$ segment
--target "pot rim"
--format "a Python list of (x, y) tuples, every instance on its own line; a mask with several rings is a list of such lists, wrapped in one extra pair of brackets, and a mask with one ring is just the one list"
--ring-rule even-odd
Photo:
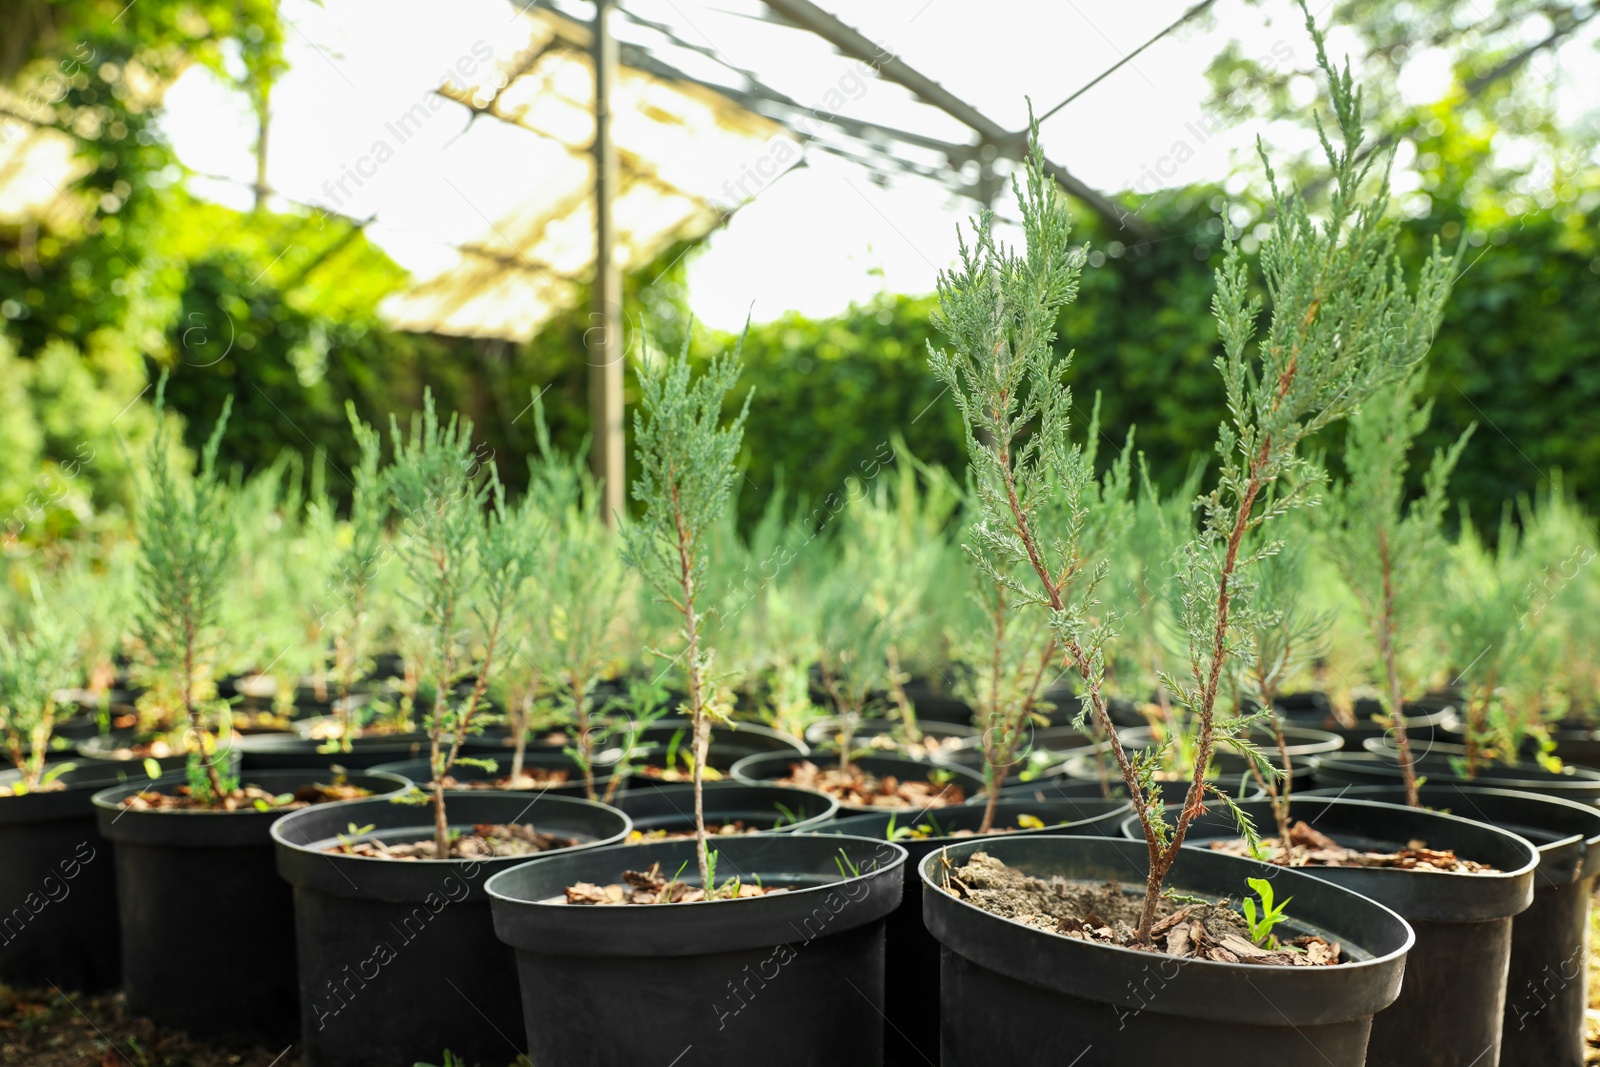
[[(1365, 920), (1367, 942), (1392, 941), (1392, 947), (1378, 954), (1350, 936), (1350, 930), (1303, 924), (1359, 951), (1364, 958), (1325, 967), (1283, 967), (1180, 958), (1070, 937), (1003, 917), (948, 894), (934, 881), (933, 870), (954, 850), (957, 862), (982, 849), (1009, 863), (1006, 852), (1059, 847), (1095, 855), (1112, 854), (1141, 870), (1146, 858), (1142, 842), (1102, 837), (1040, 835), (970, 841), (932, 851), (918, 864), (927, 928), (948, 950), (1007, 977), (1062, 994), (1145, 1011), (1149, 1004), (1136, 992), (1130, 997), (1117, 985), (1124, 973), (1148, 968), (1152, 959), (1169, 960), (1179, 969), (1162, 984), (1179, 982), (1190, 966), (1200, 968), (1184, 983), (1183, 990), (1201, 1001), (1191, 1012), (1161, 1012), (1168, 1015), (1285, 1027), (1371, 1016), (1398, 997), (1405, 959), (1417, 939), (1412, 925), (1392, 909), (1353, 890), (1289, 868), (1276, 868), (1247, 858), (1184, 850), (1167, 881), (1178, 888), (1184, 885), (1182, 866), (1238, 865), (1240, 886), (1248, 872), (1279, 880), (1287, 877), (1295, 889), (1291, 896), (1322, 898), (1325, 911), (1332, 900), (1348, 905)], [(1274, 1001), (1265, 1000), (1271, 1012), (1215, 993), (1215, 982), (1248, 983), (1251, 975), (1297, 983), (1305, 993), (1307, 1019), (1290, 1019)], [(965, 945), (952, 945), (936, 928), (958, 920), (977, 924), (963, 934), (945, 931)], [(1093, 969), (1100, 982), (1085, 979), (1082, 967), (1064, 966), (1063, 955), (1080, 961), (1105, 960)], [(1038, 952), (1010, 952), (1005, 943), (1037, 938)], [(1372, 990), (1359, 996), (1353, 977), (1367, 975)], [(1341, 1007), (1338, 999), (1357, 1001)]]

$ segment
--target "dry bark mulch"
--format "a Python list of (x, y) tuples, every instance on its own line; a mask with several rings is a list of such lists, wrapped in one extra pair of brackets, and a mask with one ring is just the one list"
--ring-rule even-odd
[[(447, 858), (475, 859), (531, 855), (551, 850), (571, 847), (579, 843), (576, 838), (537, 831), (533, 826), (524, 824), (474, 824), (472, 834), (460, 834), (451, 841)], [(364, 839), (336, 845), (323, 850), (329, 853), (395, 860), (430, 860), (439, 858), (432, 836), (424, 840), (391, 844), (376, 840)]]
[(254, 785), (244, 785), (217, 801), (195, 796), (188, 786), (179, 786), (170, 793), (146, 792), (125, 798), (121, 803), (124, 808), (146, 811), (171, 811), (184, 810), (229, 811), (262, 809), (286, 812), (324, 803), (365, 798), (372, 795), (370, 790), (346, 784), (309, 784), (286, 794), (275, 794)]
[(961, 787), (953, 782), (942, 785), (932, 781), (903, 780), (891, 775), (879, 777), (868, 773), (856, 766), (843, 770), (834, 766), (823, 770), (807, 759), (790, 765), (790, 774), (778, 780), (778, 784), (799, 786), (823, 791), (839, 799), (841, 803), (860, 806), (929, 809), (964, 803), (965, 795)]
[[(696, 831), (692, 828), (677, 830), (660, 829), (646, 830), (635, 829), (630, 834), (626, 843), (634, 844), (659, 841), (692, 839), (696, 837)], [(760, 832), (760, 827), (748, 826), (741, 820), (734, 820), (726, 823), (707, 823), (707, 837), (744, 835)]]
[[(581, 882), (567, 888), (565, 892), (566, 903), (573, 905), (646, 905), (703, 901), (707, 898), (703, 889), (665, 876), (657, 862), (645, 871), (624, 871), (623, 882), (603, 885)], [(747, 898), (787, 892), (785, 888), (737, 882), (737, 893), (730, 892), (734, 882), (730, 880), (716, 895), (716, 899)]]
[(945, 753), (959, 751), (965, 743), (964, 739), (957, 737), (940, 738), (925, 734), (914, 742), (891, 733), (879, 733), (857, 742), (866, 748), (878, 752), (901, 754), (917, 759), (929, 759)]
[(59, 777), (42, 783), (24, 793), (15, 793), (12, 783), (0, 787), (0, 799), (10, 796), (28, 795), (61, 791), (67, 788), (66, 783)]
[[(1290, 856), (1288, 864), (1282, 864), (1282, 845), (1277, 837), (1261, 838), (1261, 845), (1271, 862), (1294, 867), (1378, 867), (1444, 873), (1497, 873), (1497, 869), (1489, 865), (1459, 858), (1454, 851), (1429, 849), (1423, 841), (1412, 840), (1402, 849), (1392, 852), (1381, 852), (1346, 848), (1301, 820), (1289, 827)], [(1242, 856), (1251, 856), (1248, 844), (1240, 839), (1211, 842), (1211, 850)]]
[(985, 852), (975, 852), (964, 866), (945, 872), (945, 890), (987, 911), (1041, 930), (1088, 941), (1189, 959), (1274, 966), (1328, 966), (1341, 962), (1341, 946), (1314, 935), (1300, 937), (1271, 950), (1252, 943), (1245, 918), (1226, 900), (1211, 902), (1162, 900), (1152, 930), (1152, 944), (1138, 944), (1134, 937), (1144, 899), (1113, 882), (1098, 884), (1060, 878), (1040, 879), (1012, 868)]
[[(662, 768), (649, 765), (643, 765), (632, 768), (631, 774), (671, 783), (693, 783), (693, 770), (674, 768)], [(702, 773), (702, 780), (706, 782), (723, 780), (726, 775), (710, 767), (706, 767)]]

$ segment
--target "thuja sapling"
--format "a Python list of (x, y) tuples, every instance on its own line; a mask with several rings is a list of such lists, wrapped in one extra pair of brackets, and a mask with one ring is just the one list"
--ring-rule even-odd
[(237, 527), (227, 487), (216, 471), (216, 458), (233, 404), (229, 395), (200, 455), (199, 470), (185, 487), (172, 467), (170, 425), (165, 410), (165, 372), (156, 388), (158, 431), (149, 445), (136, 529), (139, 551), (136, 626), (146, 657), (159, 682), (172, 689), (186, 720), (187, 771), (192, 794), (205, 801), (219, 802), (238, 785), (229, 765), (217, 759), (222, 737), (214, 735), (206, 719), (209, 711), (226, 717), (226, 703), (202, 699), (202, 685), (209, 685), (213, 659), (219, 644), (218, 624), (229, 579), (235, 570)]
[[(1542, 739), (1544, 731), (1537, 717), (1516, 706), (1518, 694), (1525, 696), (1544, 680), (1524, 681), (1528, 666), (1535, 660), (1539, 642), (1537, 615), (1529, 612), (1528, 592), (1532, 581), (1543, 572), (1543, 561), (1532, 559), (1509, 507), (1503, 516), (1495, 544), (1489, 547), (1463, 510), (1460, 533), (1450, 549), (1442, 602), (1447, 646), (1457, 674), (1454, 680), (1461, 690), (1465, 724), (1465, 755), (1455, 770), (1465, 778), (1474, 778), (1485, 762), (1496, 759), (1515, 760), (1526, 738)], [(1534, 517), (1524, 513), (1525, 523)]]
[[(516, 655), (510, 621), (533, 558), (525, 525), (514, 518), (492, 462), (485, 466), (475, 454), (471, 440), (471, 422), (454, 415), (441, 424), (430, 392), (426, 394), (423, 413), (413, 418), (408, 438), (391, 416), (394, 459), (385, 476), (400, 523), (395, 548), (411, 582), (416, 614), (427, 635), (421, 661), (424, 680), (432, 685), (433, 701), (423, 719), (429, 738), (430, 794), (434, 816), (434, 856), (444, 859), (450, 850), (444, 782), (455, 763), (483, 764), (460, 755), (464, 738), (481, 730), (487, 686), (502, 660)], [(465, 696), (456, 695), (457, 684), (470, 676), (473, 682)]]
[(1170, 696), (1160, 682), (1162, 672), (1170, 669), (1177, 628), (1173, 606), (1177, 600), (1175, 571), (1172, 562), (1180, 546), (1188, 541), (1193, 532), (1192, 501), (1197, 496), (1205, 464), (1197, 459), (1172, 493), (1164, 495), (1151, 476), (1142, 453), (1139, 457), (1139, 484), (1133, 495), (1131, 519), (1117, 551), (1112, 556), (1112, 572), (1106, 598), (1122, 618), (1119, 638), (1108, 661), (1108, 681), (1114, 691), (1143, 705), (1155, 699), (1154, 713), (1170, 735), (1182, 733)]
[[(987, 801), (979, 833), (990, 832), (1001, 789), (1015, 766), (1034, 725), (1045, 725), (1049, 721), (1038, 706), (1043, 690), (1060, 668), (1061, 645), (1046, 604), (1017, 599), (1011, 584), (980, 574), (976, 596), (981, 609), (977, 624), (969, 629), (969, 649), (964, 658), (972, 671), (970, 684), (984, 756)], [(1045, 528), (1060, 528), (1077, 524), (1076, 551), (1081, 559), (1097, 563), (1112, 558), (1131, 525), (1130, 475), (1133, 440), (1131, 432), (1121, 452), (1098, 481), (1094, 476), (1099, 436), (1098, 398), (1090, 418), (1082, 460), (1090, 476), (1074, 500), (1069, 493), (1050, 503), (1058, 504), (1071, 500), (1076, 514), (1048, 514), (1048, 505), (1041, 499), (1038, 521)], [(1025, 563), (1012, 562), (1012, 579), (1023, 578)], [(1109, 781), (1102, 772), (1102, 791), (1109, 796)]]
[(1427, 639), (1428, 614), (1437, 605), (1448, 544), (1441, 529), (1450, 477), (1475, 426), (1469, 426), (1448, 449), (1437, 449), (1423, 481), (1423, 495), (1407, 504), (1405, 484), (1413, 442), (1428, 425), (1433, 404), (1418, 400), (1426, 375), (1420, 361), (1398, 384), (1368, 400), (1349, 422), (1344, 449), (1345, 481), (1330, 492), (1324, 531), (1331, 555), (1359, 605), (1380, 664), (1383, 681), (1382, 702), (1393, 734), (1408, 805), (1419, 807), (1416, 773), (1403, 710), (1425, 680), (1409, 667)]
[(80, 616), (55, 610), (45, 599), (37, 576), (30, 575), (30, 599), (9, 626), (0, 627), (0, 732), (7, 757), (20, 774), (10, 790), (19, 795), (49, 787), (54, 778), (72, 766), (66, 763), (46, 771), (53, 728), (71, 716), (73, 705), (57, 705), (55, 694), (71, 682), (78, 662), (80, 636), (84, 628)]
[(856, 732), (869, 710), (884, 707), (883, 694), (889, 684), (888, 651), (892, 634), (887, 614), (862, 586), (870, 583), (874, 557), (863, 558), (859, 545), (846, 545), (814, 590), (817, 658), (816, 665), (822, 689), (828, 696), (838, 720), (839, 773), (847, 776), (853, 773)]
[(1277, 761), (1276, 773), (1246, 736), (1230, 742), (1244, 754), (1250, 773), (1267, 793), (1277, 828), (1279, 844), (1286, 862), (1291, 853), (1289, 818), (1294, 772), (1277, 702), (1285, 684), (1322, 655), (1334, 616), (1332, 611), (1315, 611), (1307, 602), (1307, 549), (1303, 529), (1281, 540), (1275, 551), (1263, 554), (1256, 565), (1253, 584), (1242, 595), (1255, 603), (1255, 610), (1242, 613), (1240, 627), (1242, 642), (1235, 664), (1241, 697), (1253, 699), (1259, 707), (1258, 715), (1241, 717), (1241, 729), (1248, 731), (1256, 721), (1263, 722), (1272, 735)]
[(1574, 723), (1590, 721), (1599, 703), (1600, 661), (1590, 652), (1600, 641), (1600, 583), (1594, 563), (1600, 552), (1600, 532), (1586, 510), (1569, 494), (1559, 471), (1552, 471), (1549, 483), (1535, 498), (1523, 521), (1523, 537), (1526, 553), (1535, 564), (1522, 596), (1522, 625), (1535, 629), (1539, 651), (1532, 668), (1542, 671), (1547, 714)]
[(639, 364), (640, 409), (635, 413), (635, 449), (641, 466), (631, 494), (644, 510), (638, 520), (623, 527), (623, 558), (677, 615), (680, 646), (676, 654), (659, 653), (679, 665), (687, 690), (686, 709), (692, 728), (694, 815), (697, 859), (702, 888), (709, 900), (717, 891), (713, 882), (704, 816), (703, 779), (713, 721), (727, 721), (729, 711), (716, 696), (722, 687), (706, 627), (708, 541), (732, 490), (750, 395), (734, 419), (723, 421), (724, 404), (741, 371), (740, 352), (714, 357), (699, 376), (692, 375), (686, 342), (676, 357), (658, 355)]
[[(975, 247), (961, 246), (961, 267), (940, 277), (941, 322), (955, 349), (933, 352), (931, 362), (964, 416), (982, 517), (972, 530), (971, 552), (979, 568), (1025, 601), (1046, 605), (1068, 661), (1084, 680), (1086, 707), (1106, 734), (1144, 835), (1148, 859), (1145, 897), (1135, 939), (1148, 943), (1166, 877), (1208, 791), (1233, 808), (1249, 841), (1255, 832), (1225, 792), (1205, 779), (1218, 734), (1218, 694), (1240, 634), (1232, 600), (1237, 583), (1276, 543), (1263, 540), (1262, 526), (1315, 499), (1319, 471), (1299, 453), (1305, 438), (1352, 411), (1426, 351), (1454, 263), (1435, 248), (1412, 297), (1394, 265), (1392, 228), (1385, 223), (1386, 184), (1363, 196), (1374, 163), (1362, 149), (1360, 97), (1347, 70), (1337, 73), (1326, 57), (1322, 36), (1306, 11), (1320, 66), (1329, 79), (1340, 144), (1336, 146), (1319, 124), (1320, 141), (1334, 177), (1326, 218), (1315, 222), (1301, 196), (1280, 189), (1262, 151), (1276, 211), (1260, 256), (1271, 308), (1264, 335), (1255, 343), (1262, 302), (1249, 294), (1246, 263), (1232, 238), (1227, 238), (1213, 305), (1223, 349), (1218, 361), (1230, 416), (1218, 431), (1221, 468), (1215, 489), (1199, 499), (1200, 530), (1178, 554), (1180, 628), (1187, 640), (1187, 678), (1166, 672), (1162, 681), (1188, 713), (1195, 755), (1192, 776), (1175, 824), (1167, 822), (1156, 778), (1160, 753), (1150, 749), (1130, 759), (1105, 708), (1106, 645), (1117, 629), (1115, 615), (1096, 612), (1095, 592), (1108, 568), (1086, 566), (1080, 547), (1092, 471), (1070, 433), (1071, 395), (1062, 380), (1069, 359), (1054, 350), (1056, 316), (1075, 295), (1084, 252), (1068, 245), (1069, 225), (1035, 140), (1023, 183), (1016, 183), (1028, 246), (1022, 255), (997, 247), (985, 219), (975, 225)], [(1068, 520), (1053, 529), (1042, 525), (1047, 506)], [(1261, 546), (1242, 553), (1251, 534)]]
[(339, 533), (329, 501), (319, 501), (312, 512), (313, 525), (325, 525), (333, 536), (327, 539), (336, 547), (331, 569), (326, 626), (331, 638), (331, 662), (339, 736), (336, 743), (340, 751), (348, 752), (362, 725), (356, 705), (356, 685), (370, 672), (375, 582), (384, 552), (384, 536), (390, 508), (390, 496), (384, 481), (379, 433), (357, 416), (353, 403), (348, 403), (347, 414), (358, 449), (358, 461), (350, 470), (352, 489), (348, 521)]
[(903, 660), (926, 659), (921, 646), (931, 640), (937, 574), (945, 556), (946, 528), (961, 499), (949, 475), (922, 467), (922, 488), (915, 462), (908, 459), (891, 478), (882, 475), (876, 484), (849, 490), (849, 505), (837, 523), (834, 557), (817, 590), (818, 666), (823, 688), (834, 704), (839, 720), (840, 772), (852, 774), (856, 732), (867, 710), (896, 708), (907, 741), (919, 740), (914, 710), (904, 692)]
[[(613, 775), (602, 796), (596, 788), (595, 765), (609, 727), (596, 721), (593, 688), (619, 652), (619, 631), (627, 572), (621, 558), (616, 534), (602, 521), (600, 487), (590, 472), (584, 451), (565, 457), (553, 447), (540, 404), (535, 400), (536, 453), (530, 460), (529, 488), (524, 499), (524, 522), (534, 528), (537, 541), (523, 617), (531, 628), (527, 658), (532, 670), (555, 683), (564, 719), (570, 723), (575, 737), (571, 752), (580, 767), (590, 800), (611, 800), (623, 776)], [(516, 741), (512, 770), (514, 781), (522, 775), (526, 729), (515, 723)]]

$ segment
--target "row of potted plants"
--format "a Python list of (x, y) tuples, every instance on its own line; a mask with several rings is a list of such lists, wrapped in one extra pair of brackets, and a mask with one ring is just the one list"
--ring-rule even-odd
[[(1017, 181), (1027, 247), (1006, 249), (983, 218), (939, 289), (947, 348), (930, 361), (968, 428), (968, 486), (909, 462), (855, 498), (816, 554), (791, 553), (771, 523), (743, 539), (727, 524), (742, 438), (737, 353), (695, 372), (686, 353), (641, 365), (634, 518), (608, 528), (582, 461), (541, 444), (524, 498), (512, 502), (465, 422), (425, 409), (388, 438), (352, 420), (361, 455), (347, 520), (315, 504), (332, 595), (307, 619), (316, 717), (298, 734), (244, 736), (252, 685), (219, 686), (224, 648), (254, 643), (239, 573), (281, 590), (303, 581), (266, 536), (251, 540), (215, 460), (225, 409), (191, 479), (179, 477), (164, 436), (151, 451), (128, 596), (142, 693), (133, 714), (161, 734), (115, 734), (109, 706), (74, 762), (57, 761), (59, 692), (82, 648), (69, 618), (35, 588), (0, 650), (11, 794), (0, 799), (7, 900), (0, 977), (88, 989), (120, 982), (133, 1009), (196, 1033), (243, 1041), (301, 1036), (308, 1064), (391, 1064), (453, 1053), (468, 1062), (808, 1063), (1142, 1062), (1180, 1048), (1192, 1063), (1581, 1063), (1581, 984), (1563, 976), (1585, 945), (1598, 773), (1559, 765), (1542, 736), (1549, 685), (1522, 682), (1570, 637), (1535, 623), (1568, 588), (1508, 588), (1535, 542), (1504, 530), (1492, 560), (1469, 530), (1453, 545), (1442, 532), (1449, 474), (1466, 440), (1434, 459), (1412, 504), (1401, 489), (1418, 430), (1424, 357), (1458, 262), (1438, 250), (1410, 287), (1393, 260), (1384, 177), (1362, 145), (1360, 98), (1306, 13), (1334, 115), (1322, 142), (1333, 183), (1325, 212), (1282, 189), (1263, 249), (1265, 302), (1229, 240), (1215, 300), (1228, 411), (1210, 489), (1168, 499), (1132, 481), (1133, 445), (1102, 470), (1095, 419), (1079, 434), (1054, 332), (1084, 261), (1036, 143)], [(1327, 665), (1345, 619), (1358, 619), (1378, 725), (1293, 692)], [(909, 668), (927, 643), (964, 668), (951, 687), (972, 730), (933, 728)], [(1314, 537), (1348, 595), (1342, 618), (1317, 600), (1302, 520), (1325, 502)], [(1422, 703), (1442, 673), (1441, 638), (1493, 644), (1452, 678), (1451, 712)], [(1308, 452), (1317, 431), (1345, 422), (1344, 479), (1335, 485)], [(629, 643), (650, 647), (656, 673), (606, 686)], [(1440, 620), (1429, 608), (1433, 588), (1472, 579)], [(1554, 497), (1529, 526), (1547, 531), (1572, 518)], [(1591, 661), (1567, 669), (1562, 700), (1581, 698)], [(385, 645), (400, 655), (397, 680), (377, 669)], [(957, 599), (948, 627), (927, 606)], [(1309, 715), (1343, 733), (1295, 727)]]

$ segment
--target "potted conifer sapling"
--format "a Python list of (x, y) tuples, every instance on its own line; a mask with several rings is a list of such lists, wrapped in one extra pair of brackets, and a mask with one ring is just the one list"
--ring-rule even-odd
[[(187, 766), (182, 774), (102, 790), (93, 797), (101, 833), (114, 845), (124, 987), (131, 1009), (193, 1033), (236, 1040), (277, 1040), (294, 1032), (296, 977), (294, 954), (285, 950), (294, 930), (289, 896), (274, 876), (269, 826), (285, 811), (398, 789), (406, 783), (386, 776), (345, 777), (324, 771), (256, 771), (241, 775), (229, 745), (231, 717), (227, 701), (205, 698), (223, 636), (219, 624), (235, 567), (237, 521), (230, 493), (215, 463), (231, 405), (226, 404), (200, 455), (199, 468), (187, 485), (174, 468), (166, 419), (150, 445), (136, 529), (140, 553), (137, 628), (152, 676), (184, 713)], [(233, 917), (230, 946), (253, 964), (219, 969), (206, 983), (193, 983), (195, 916), (214, 913), (219, 899)], [(164, 412), (165, 376), (157, 386), (157, 411)]]
[[(494, 761), (463, 754), (463, 745), (486, 717), (485, 695), (497, 669), (517, 652), (510, 617), (519, 607), (532, 555), (528, 527), (508, 504), (494, 468), (477, 462), (468, 420), (438, 418), (430, 393), (406, 436), (393, 422), (394, 458), (385, 479), (399, 524), (393, 548), (408, 577), (417, 626), (427, 637), (419, 655), (430, 703), (423, 716), (429, 756), (417, 790), (296, 812), (273, 827), (279, 871), (294, 887), (294, 919), (300, 959), (300, 1016), (307, 1063), (372, 1067), (419, 1060), (445, 1046), (472, 1062), (505, 1055), (503, 1032), (514, 1032), (518, 1015), (509, 953), (493, 939), (483, 885), (487, 874), (539, 853), (622, 840), (628, 819), (616, 810), (571, 797), (454, 788), (456, 766), (494, 771)], [(439, 994), (441, 977), (454, 985), (453, 993)], [(461, 997), (478, 1010), (463, 1012)]]
[(0, 899), (10, 902), (10, 910), (0, 917), (0, 982), (39, 988), (51, 982), (64, 989), (92, 992), (115, 986), (119, 973), (119, 945), (113, 868), (108, 847), (97, 831), (91, 796), (127, 773), (125, 768), (51, 759), (51, 732), (76, 709), (56, 704), (56, 693), (73, 683), (85, 621), (73, 607), (47, 599), (38, 576), (30, 576), (30, 594), (0, 632), (0, 733), (9, 767), (0, 773), (0, 851), (7, 859), (0, 867)]
[[(685, 349), (677, 358), (654, 359), (637, 368), (642, 403), (634, 424), (640, 472), (633, 491), (643, 513), (625, 528), (625, 558), (678, 618), (675, 646), (657, 653), (679, 666), (686, 693), (684, 713), (692, 723), (694, 836), (531, 862), (490, 879), (497, 934), (517, 950), (530, 1059), (552, 1067), (600, 1062), (641, 1062), (678, 1057), (682, 1064), (734, 1062), (758, 1057), (773, 1064), (879, 1063), (882, 1053), (882, 917), (898, 902), (904, 851), (886, 842), (802, 835), (742, 835), (708, 841), (703, 775), (712, 722), (727, 717), (706, 615), (709, 535), (734, 482), (744, 414), (724, 423), (724, 401), (741, 369), (736, 356), (716, 358), (696, 377)], [(782, 971), (783, 995), (738, 996), (728, 977), (748, 972), (764, 985)], [(652, 991), (622, 1014), (612, 1010), (617, 998), (643, 987)]]
[[(982, 517), (971, 535), (978, 568), (1028, 603), (1043, 604), (1109, 747), (1133, 806), (1143, 842), (1013, 836), (951, 846), (921, 864), (928, 926), (944, 945), (943, 987), (962, 990), (940, 1022), (946, 1063), (1026, 1059), (1041, 1049), (1081, 1046), (1114, 1031), (1117, 1057), (1166, 1055), (1180, 1039), (1196, 1062), (1231, 1063), (1256, 1054), (1288, 1062), (1361, 1064), (1372, 1014), (1395, 998), (1410, 932), (1392, 915), (1324, 882), (1256, 862), (1181, 849), (1208, 793), (1235, 809), (1233, 798), (1205, 776), (1218, 738), (1233, 734), (1236, 716), (1218, 701), (1241, 630), (1233, 599), (1266, 548), (1249, 548), (1264, 526), (1314, 498), (1314, 469), (1299, 453), (1304, 438), (1351, 411), (1390, 379), (1387, 348), (1397, 323), (1390, 306), (1388, 246), (1377, 205), (1356, 199), (1370, 164), (1361, 163), (1359, 99), (1347, 75), (1334, 74), (1308, 15), (1320, 61), (1332, 84), (1341, 146), (1322, 140), (1336, 176), (1329, 218), (1318, 224), (1298, 196), (1274, 191), (1276, 214), (1261, 253), (1270, 306), (1263, 335), (1242, 252), (1228, 240), (1214, 298), (1229, 419), (1219, 430), (1217, 485), (1198, 501), (1200, 529), (1179, 554), (1180, 628), (1188, 643), (1186, 676), (1162, 678), (1192, 729), (1193, 774), (1171, 822), (1161, 803), (1160, 751), (1125, 752), (1105, 704), (1104, 665), (1117, 620), (1099, 609), (1095, 592), (1108, 568), (1088, 564), (1072, 549), (1081, 513), (1046, 502), (1083, 499), (1092, 476), (1070, 434), (1071, 396), (1062, 380), (1066, 361), (1054, 348), (1056, 316), (1074, 296), (1084, 252), (1068, 245), (1068, 224), (1035, 145), (1020, 196), (1027, 251), (1002, 250), (981, 222), (957, 269), (940, 278), (941, 308), (953, 349), (933, 353), (932, 363), (964, 417)], [(1246, 877), (1265, 879), (1297, 907), (1280, 932), (1264, 931), (1227, 900), (1247, 893)], [(1154, 1002), (1130, 999), (1121, 987), (1151, 956), (1117, 951), (1123, 945), (1154, 948), (1165, 986)], [(1002, 917), (1050, 898), (1047, 932)], [(1424, 303), (1437, 299), (1450, 263), (1437, 256), (1423, 274)], [(1144, 882), (1139, 895), (1103, 882), (1109, 870)], [(1246, 999), (1256, 979), (1273, 983), (1271, 1002)], [(1182, 892), (1205, 894), (1198, 902), (1164, 894), (1169, 878)], [(1045, 525), (1048, 514), (1066, 515), (1066, 523)], [(1053, 890), (1048, 878), (1079, 879)], [(1128, 1008), (1143, 1012), (1123, 1029)]]

